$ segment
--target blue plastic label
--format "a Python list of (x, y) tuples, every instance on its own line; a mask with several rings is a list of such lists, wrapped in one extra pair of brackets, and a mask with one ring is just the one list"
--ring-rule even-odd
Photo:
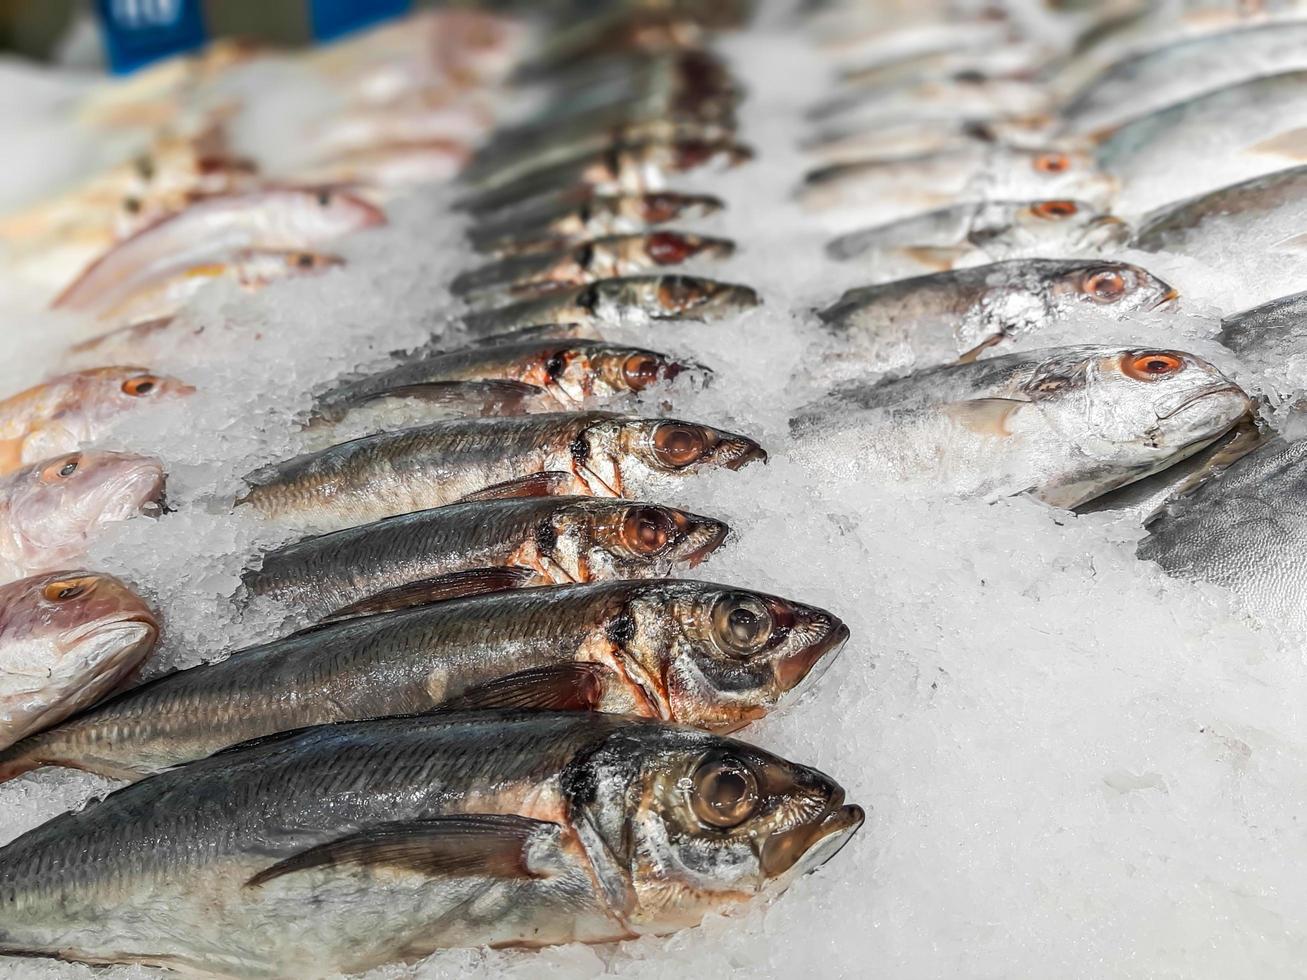
[(381, 21), (402, 15), (411, 8), (412, 0), (308, 0), (314, 37), (320, 40), (329, 40)]
[(200, 0), (97, 0), (96, 5), (102, 24), (106, 48), (113, 71), (121, 75), (154, 61), (203, 46), (207, 38)]

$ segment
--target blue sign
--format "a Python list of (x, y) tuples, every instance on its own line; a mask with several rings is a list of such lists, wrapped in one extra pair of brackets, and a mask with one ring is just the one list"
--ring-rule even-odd
[(309, 0), (309, 4), (313, 35), (319, 40), (329, 40), (381, 21), (402, 15), (410, 9), (413, 0)]
[(148, 63), (202, 46), (207, 38), (200, 0), (96, 0), (96, 6), (102, 25), (106, 48), (113, 71), (120, 74), (128, 73)]

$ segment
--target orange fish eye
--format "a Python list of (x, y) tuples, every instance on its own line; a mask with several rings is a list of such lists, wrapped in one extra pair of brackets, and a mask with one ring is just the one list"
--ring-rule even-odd
[(649, 255), (657, 264), (668, 265), (680, 263), (693, 253), (694, 249), (692, 245), (684, 236), (671, 232), (658, 232), (649, 236), (646, 246)]
[(81, 579), (59, 580), (47, 583), (41, 591), (45, 599), (52, 602), (59, 602), (68, 601), (83, 595), (94, 583), (94, 579), (85, 578)]
[(61, 457), (52, 461), (44, 467), (41, 473), (41, 480), (46, 483), (53, 483), (59, 480), (69, 478), (77, 472), (81, 459), (81, 454), (73, 454), (68, 456)]
[(1091, 273), (1084, 281), (1084, 291), (1093, 298), (1104, 303), (1115, 302), (1122, 298), (1126, 291), (1126, 283), (1122, 274), (1117, 271), (1108, 269)]
[(630, 551), (643, 555), (653, 556), (665, 549), (676, 533), (676, 525), (665, 512), (655, 507), (641, 507), (632, 511), (623, 522), (621, 533), (622, 541)]
[(1033, 163), (1034, 169), (1043, 173), (1055, 174), (1066, 172), (1070, 167), (1070, 159), (1065, 153), (1044, 153), (1035, 157)]
[(1150, 381), (1177, 373), (1184, 368), (1184, 362), (1182, 358), (1174, 354), (1163, 352), (1149, 352), (1128, 357), (1123, 364), (1123, 370), (1129, 377), (1142, 381)]
[(657, 426), (652, 437), (653, 450), (659, 459), (668, 466), (675, 469), (687, 467), (700, 460), (709, 450), (709, 440), (703, 430), (698, 427), (676, 423), (664, 423)]
[(1066, 200), (1052, 200), (1038, 202), (1032, 205), (1031, 210), (1037, 216), (1049, 220), (1060, 220), (1075, 215), (1079, 209), (1075, 202)]
[(152, 375), (138, 375), (124, 381), (121, 386), (122, 391), (131, 397), (142, 397), (148, 395), (158, 387), (159, 379)]
[(635, 391), (641, 391), (658, 381), (660, 362), (654, 354), (646, 352), (638, 352), (627, 357), (622, 366), (622, 375), (628, 386)]
[(655, 223), (671, 220), (680, 212), (677, 200), (673, 195), (655, 193), (646, 195), (642, 202), (642, 208), (644, 220)]

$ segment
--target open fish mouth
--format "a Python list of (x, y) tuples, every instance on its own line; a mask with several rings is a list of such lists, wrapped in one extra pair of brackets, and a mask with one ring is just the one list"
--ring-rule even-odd
[(813, 687), (835, 659), (833, 655), (839, 651), (852, 635), (847, 625), (840, 621), (823, 638), (780, 662), (776, 666), (778, 680), (789, 701), (798, 698)]
[(684, 556), (684, 560), (689, 568), (695, 568), (722, 545), (730, 534), (730, 526), (718, 521), (704, 521), (695, 529), (706, 529), (710, 532), (708, 538), (700, 545)]
[(839, 852), (865, 820), (865, 810), (856, 804), (844, 805), (845, 795), (843, 789), (837, 789), (825, 811), (819, 818), (771, 836), (763, 845), (760, 859), (763, 872), (768, 878), (811, 873)]
[[(1239, 396), (1248, 403), (1248, 397), (1241, 387), (1231, 382), (1202, 389), (1188, 396), (1168, 411), (1156, 413), (1156, 417), (1159, 421), (1171, 418), (1190, 406), (1206, 398), (1225, 393), (1234, 394)], [(1251, 411), (1251, 401), (1248, 407)]]

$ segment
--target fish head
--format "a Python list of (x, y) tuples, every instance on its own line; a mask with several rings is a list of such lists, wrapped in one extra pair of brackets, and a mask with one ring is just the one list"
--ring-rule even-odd
[(125, 453), (90, 450), (67, 454), (29, 466), (9, 478), (6, 499), (10, 527), (25, 551), (48, 562), (65, 560), (82, 553), (88, 538), (102, 525), (124, 520), (138, 513), (159, 513), (164, 489), (164, 471), (156, 459)]
[(679, 567), (693, 567), (722, 545), (729, 532), (728, 526), (717, 520), (665, 506), (620, 500), (604, 501), (588, 500), (559, 508), (537, 532), (536, 543), (541, 559), (562, 570), (571, 581), (662, 577)]
[(637, 393), (659, 383), (669, 381), (687, 370), (706, 377), (710, 370), (692, 362), (681, 362), (661, 353), (638, 348), (594, 342), (570, 343), (562, 342), (555, 346), (545, 347), (531, 354), (531, 363), (522, 369), (522, 381), (556, 392), (559, 402), (579, 406), (592, 397), (610, 399), (624, 394)]
[(685, 317), (700, 319), (731, 315), (760, 305), (761, 301), (756, 292), (748, 287), (694, 276), (668, 275), (649, 281), (649, 314), (658, 319), (673, 319)]
[(734, 253), (735, 245), (730, 240), (674, 231), (661, 231), (648, 234), (640, 243), (645, 254), (650, 260), (659, 265), (678, 265), (697, 255), (715, 258), (726, 258)]
[(845, 790), (826, 774), (733, 739), (676, 727), (633, 729), (629, 726), (563, 776), (572, 816), (596, 832), (625, 873), (632, 905), (628, 915), (635, 925), (659, 932), (699, 923), (705, 913), (726, 911), (762, 893), (778, 893), (799, 876), (824, 864), (846, 844), (866, 818), (861, 807), (845, 803)]
[(152, 402), (165, 401), (194, 394), (195, 388), (175, 378), (155, 374), (143, 368), (133, 367), (103, 369), (100, 379), (101, 393), (105, 400), (123, 408)]
[(674, 720), (719, 732), (732, 731), (758, 719), (788, 696), (816, 681), (848, 639), (849, 629), (830, 612), (785, 599), (742, 589), (690, 582), (656, 585), (630, 599), (624, 613), (631, 626), (622, 641), (625, 656), (640, 661), (651, 676), (664, 677), (665, 697)]
[(610, 417), (598, 420), (586, 427), (573, 445), (573, 460), (617, 491), (630, 480), (653, 488), (666, 484), (681, 476), (719, 467), (738, 469), (754, 460), (766, 460), (766, 452), (751, 439), (706, 425), (678, 420)]
[(1045, 417), (1086, 455), (1146, 474), (1217, 437), (1254, 410), (1249, 396), (1210, 362), (1179, 350), (1133, 349), (1073, 349), (1044, 363), (1025, 387), (1035, 400), (1046, 403)]
[(0, 586), (0, 647), (8, 641), (39, 641), (58, 652), (61, 664), (95, 664), (107, 672), (130, 662), (139, 662), (153, 647), (159, 636), (159, 621), (146, 603), (122, 582), (108, 575), (78, 570), (57, 572), (34, 576)]
[(1053, 198), (1034, 201), (1017, 206), (1013, 212), (1011, 220), (1012, 229), (1029, 242), (1068, 242), (1076, 240), (1100, 214), (1098, 210), (1083, 202), (1067, 198)]
[(1174, 301), (1179, 295), (1172, 286), (1140, 267), (1126, 263), (1106, 262), (1082, 264), (1056, 274), (1048, 285), (1051, 305), (1062, 312), (1073, 310), (1085, 303), (1095, 307), (1109, 308), (1119, 314), (1152, 310)]
[(295, 220), (304, 238), (314, 241), (333, 239), (361, 230), (386, 224), (386, 218), (383, 211), (363, 198), (339, 188), (328, 186), (301, 192), (301, 205), (296, 208)]
[(636, 218), (650, 224), (659, 224), (678, 219), (695, 219), (705, 217), (722, 210), (725, 206), (723, 200), (710, 195), (679, 194), (671, 192), (645, 194), (633, 200), (636, 205)]

